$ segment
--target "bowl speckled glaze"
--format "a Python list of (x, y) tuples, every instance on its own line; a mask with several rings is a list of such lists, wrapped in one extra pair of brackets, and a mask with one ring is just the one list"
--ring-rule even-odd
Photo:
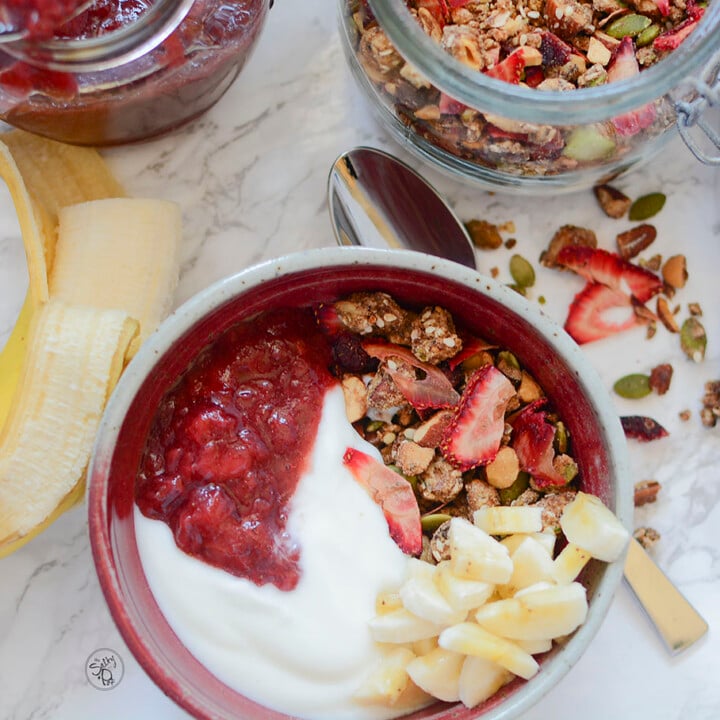
[[(263, 707), (224, 685), (197, 661), (177, 638), (156, 604), (144, 576), (133, 530), (134, 479), (150, 425), (160, 399), (203, 348), (232, 324), (266, 309), (328, 301), (358, 290), (384, 290), (408, 305), (438, 304), (448, 309), (479, 335), (511, 350), (540, 383), (569, 428), (585, 491), (599, 495), (629, 527), (632, 514), (632, 492), (627, 468), (625, 439), (617, 415), (598, 376), (574, 342), (535, 306), (512, 290), (463, 266), (419, 253), (359, 248), (325, 248), (291, 255), (261, 264), (214, 284), (177, 309), (148, 340), (126, 370), (109, 403), (100, 428), (88, 476), (89, 529), (96, 570), (111, 613), (130, 650), (155, 683), (176, 702), (200, 719), (287, 720), (288, 716)], [(509, 720), (530, 707), (561, 679), (583, 653), (600, 626), (623, 574), (623, 558), (609, 565), (593, 561), (582, 576), (588, 590), (589, 610), (586, 622), (571, 637), (541, 658), (541, 671), (529, 681), (516, 679), (474, 710), (441, 702), (405, 717), (411, 720)]]

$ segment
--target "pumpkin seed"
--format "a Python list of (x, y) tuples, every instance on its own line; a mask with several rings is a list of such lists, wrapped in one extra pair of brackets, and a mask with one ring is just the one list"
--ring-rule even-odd
[(520, 285), (516, 283), (510, 283), (512, 284), (508, 284), (508, 287), (513, 290), (519, 294), (523, 296), (527, 296), (527, 291), (525, 286)]
[(686, 355), (695, 362), (700, 362), (704, 360), (707, 342), (707, 336), (704, 327), (697, 318), (693, 316), (685, 320), (681, 328), (680, 333), (681, 346)]
[(640, 197), (634, 201), (629, 211), (629, 219), (633, 221), (638, 221), (645, 220), (657, 214), (664, 206), (666, 199), (665, 193), (655, 192)]
[(375, 432), (382, 428), (384, 423), (381, 421), (378, 420), (374, 421), (370, 421), (366, 427), (366, 432)]
[(502, 505), (509, 505), (523, 493), (529, 486), (530, 480), (530, 476), (527, 472), (521, 471), (511, 486), (510, 487), (498, 490), (499, 499)]
[(451, 516), (449, 514), (441, 513), (430, 513), (432, 514), (425, 515), (421, 517), (421, 527), (424, 532), (434, 532), (445, 522), (451, 520)]
[(530, 262), (518, 254), (514, 254), (510, 260), (510, 272), (513, 279), (518, 286), (525, 287), (532, 287), (535, 282), (535, 272)]
[(641, 373), (633, 373), (625, 376), (616, 381), (613, 387), (614, 391), (620, 396), (627, 399), (637, 399), (642, 398), (650, 394), (651, 390), (649, 376)]
[(511, 352), (506, 350), (501, 350), (497, 356), (498, 362), (501, 362), (517, 370), (520, 370), (520, 364), (518, 360), (515, 355)]
[(651, 21), (648, 17), (637, 14), (628, 14), (617, 19), (605, 28), (605, 33), (610, 36), (619, 39), (626, 37), (635, 37), (651, 25)]
[(637, 35), (635, 42), (637, 47), (643, 47), (651, 44), (661, 31), (661, 27), (659, 25), (652, 23)]
[(566, 453), (568, 448), (568, 432), (566, 427), (562, 421), (558, 421), (555, 426), (555, 433), (554, 444), (556, 452), (562, 454)]

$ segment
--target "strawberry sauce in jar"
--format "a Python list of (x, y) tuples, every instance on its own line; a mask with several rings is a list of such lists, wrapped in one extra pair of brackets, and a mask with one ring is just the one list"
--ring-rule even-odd
[[(225, 93), (248, 59), (262, 29), (272, 0), (96, 0), (86, 10), (54, 26), (49, 18), (68, 17), (69, 0), (34, 0), (34, 13), (27, 12), (26, 38), (0, 46), (0, 118), (12, 125), (59, 141), (87, 145), (114, 145), (142, 140), (170, 131), (203, 113)], [(0, 0), (0, 8), (12, 13), (13, 0)]]

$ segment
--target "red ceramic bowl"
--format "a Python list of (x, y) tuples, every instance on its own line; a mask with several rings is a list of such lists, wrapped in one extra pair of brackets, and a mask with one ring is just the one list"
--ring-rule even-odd
[[(178, 309), (146, 343), (127, 368), (110, 401), (100, 429), (89, 473), (88, 507), (90, 536), (97, 573), (112, 615), (129, 648), (153, 680), (173, 700), (200, 719), (287, 720), (288, 716), (259, 705), (221, 683), (183, 646), (159, 610), (144, 575), (135, 538), (133, 516), (134, 481), (147, 434), (160, 399), (203, 348), (228, 326), (266, 309), (328, 301), (359, 290), (385, 290), (405, 305), (437, 304), (446, 308), (479, 335), (512, 351), (539, 382), (571, 431), (574, 453), (586, 491), (598, 495), (628, 527), (632, 511), (631, 488), (626, 465), (624, 436), (617, 416), (597, 375), (572, 340), (536, 308), (515, 292), (464, 267), (423, 254), (359, 248), (329, 248), (293, 255), (260, 265), (211, 286)], [(611, 564), (592, 562), (582, 576), (590, 599), (587, 621), (568, 639), (541, 658), (541, 671), (529, 681), (517, 679), (474, 710), (441, 702), (406, 717), (411, 719), (458, 720), (508, 720), (528, 708), (557, 683), (582, 654), (599, 627), (622, 576), (623, 558)]]

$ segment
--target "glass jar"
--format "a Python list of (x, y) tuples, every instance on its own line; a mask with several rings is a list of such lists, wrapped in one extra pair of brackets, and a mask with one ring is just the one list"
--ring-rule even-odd
[[(531, 87), (531, 63), (545, 66), (547, 47), (519, 51), (515, 55), (528, 59), (528, 66), (514, 78), (515, 84), (489, 76), (487, 58), (482, 72), (470, 66), (475, 58), (460, 62), (440, 41), (447, 29), (433, 27), (433, 14), (441, 11), (451, 24), (468, 0), (410, 0), (415, 14), (410, 13), (405, 0), (340, 0), (340, 23), (343, 45), (351, 70), (384, 123), (410, 151), (452, 175), (489, 187), (503, 187), (530, 193), (570, 191), (593, 186), (643, 162), (659, 152), (677, 127), (700, 160), (720, 165), (720, 137), (712, 125), (700, 118), (707, 106), (720, 103), (720, 0), (713, 0), (679, 45), (655, 64), (640, 71), (633, 51), (630, 77), (560, 92), (560, 80), (547, 90)], [(523, 46), (521, 41), (499, 47), (496, 61)], [(509, 21), (506, 13), (486, 20), (492, 28)], [(616, 19), (629, 14), (626, 3), (617, 3)], [(540, 18), (532, 29), (541, 34), (542, 10), (529, 17)], [(531, 6), (547, 8), (552, 0), (540, 0)], [(618, 47), (631, 41), (609, 37)], [(513, 2), (507, 5), (531, 7), (530, 3)], [(560, 44), (575, 52), (569, 42)], [(620, 51), (609, 53), (614, 61)], [(701, 130), (687, 130), (696, 123)]]
[(135, 142), (167, 132), (202, 114), (224, 94), (246, 62), (258, 38), (273, 0), (95, 0), (88, 9), (56, 30), (53, 37), (34, 36), (0, 45), (0, 118), (11, 125), (63, 142), (99, 146)]

